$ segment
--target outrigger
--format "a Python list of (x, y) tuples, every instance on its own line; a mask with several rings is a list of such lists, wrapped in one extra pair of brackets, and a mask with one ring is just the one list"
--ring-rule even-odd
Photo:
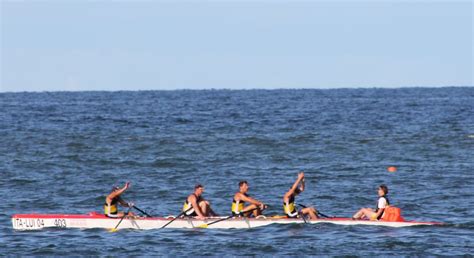
[(38, 230), (50, 228), (69, 228), (92, 229), (100, 228), (105, 229), (112, 229), (116, 227), (120, 229), (148, 230), (155, 229), (160, 229), (164, 226), (175, 229), (209, 228), (220, 229), (243, 229), (259, 227), (275, 224), (299, 224), (306, 223), (310, 224), (327, 223), (342, 225), (364, 225), (394, 227), (423, 226), (441, 225), (444, 223), (436, 222), (402, 221), (388, 221), (354, 220), (350, 218), (322, 218), (315, 220), (304, 220), (300, 218), (287, 218), (284, 216), (275, 216), (271, 217), (259, 216), (255, 218), (227, 217), (213, 217), (202, 220), (186, 217), (125, 217), (117, 227), (117, 223), (123, 218), (110, 218), (102, 214), (93, 212), (84, 215), (74, 214), (17, 214), (12, 216), (12, 225), (15, 230)]

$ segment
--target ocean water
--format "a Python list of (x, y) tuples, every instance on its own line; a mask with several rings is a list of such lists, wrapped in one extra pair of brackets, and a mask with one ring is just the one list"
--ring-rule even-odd
[[(452, 88), (355, 89), (319, 90), (243, 90), (100, 92), (0, 93), (0, 245), (1, 255), (170, 255), (361, 255), (474, 255), (474, 87)], [(101, 210), (105, 196), (113, 185), (132, 181), (132, 187), (122, 196), (155, 216), (178, 214), (185, 198), (197, 182), (205, 185), (204, 197), (210, 201), (215, 211), (222, 215), (229, 215), (231, 201), (240, 180), (248, 180), (250, 187), (250, 195), (271, 205), (265, 214), (282, 214), (282, 196), (294, 181), (299, 170), (306, 173), (306, 191), (296, 199), (299, 203), (316, 206), (323, 213), (336, 216), (350, 216), (361, 207), (374, 206), (377, 196), (376, 187), (383, 182), (389, 186), (391, 203), (403, 209), (403, 217), (414, 220), (446, 222), (445, 226), (426, 226), (406, 228), (393, 228), (366, 226), (314, 225), (275, 225), (253, 229), (216, 230), (204, 229), (185, 230), (169, 229), (144, 231), (122, 230), (113, 234), (103, 230), (47, 230), (32, 232), (21, 232), (12, 230), (11, 215), (18, 213), (84, 213)], [(397, 166), (398, 172), (387, 172), (387, 166)]]

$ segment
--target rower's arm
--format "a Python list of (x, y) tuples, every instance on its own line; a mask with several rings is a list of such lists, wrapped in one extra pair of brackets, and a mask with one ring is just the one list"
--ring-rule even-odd
[(305, 188), (305, 182), (304, 177), (301, 181), (300, 187), (300, 191), (303, 192)]
[(119, 196), (129, 188), (130, 183), (128, 182), (127, 182), (124, 187), (123, 187), (120, 189), (116, 191), (114, 191), (107, 196), (107, 198), (111, 200), (117, 197), (118, 196)]
[(120, 190), (115, 191), (111, 193), (107, 196), (107, 200), (111, 200), (115, 198), (124, 192), (124, 190), (123, 192), (121, 188)]
[(285, 203), (289, 201), (289, 197), (291, 196), (291, 192), (293, 191), (289, 190), (291, 191), (286, 192), (283, 198), (283, 202)]
[(294, 193), (298, 187), (298, 185), (301, 183), (299, 182), (303, 182), (301, 188), (300, 189), (302, 192), (304, 189), (304, 181), (303, 181), (304, 177), (304, 173), (299, 173), (297, 179), (288, 192), (289, 195), (294, 194)]
[(188, 197), (188, 200), (191, 204), (194, 209), (194, 210), (199, 217), (205, 217), (205, 216), (202, 212), (199, 205), (198, 205), (196, 196), (194, 195), (192, 195)]
[(240, 194), (240, 200), (242, 200), (246, 202), (248, 202), (252, 204), (258, 205), (262, 205), (263, 203), (253, 198), (247, 196), (243, 194)]
[(379, 208), (375, 215), (374, 214), (372, 218), (371, 216), (371, 220), (377, 220), (377, 217), (378, 219), (380, 215), (384, 212), (384, 208)]

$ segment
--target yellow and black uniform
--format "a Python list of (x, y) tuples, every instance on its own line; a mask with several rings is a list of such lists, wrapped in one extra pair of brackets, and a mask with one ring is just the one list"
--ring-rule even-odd
[[(192, 209), (192, 205), (189, 201), (188, 203), (188, 199), (185, 200), (182, 211), (186, 213), (184, 214), (187, 216), (197, 216), (197, 214), (194, 209), (193, 207)], [(201, 201), (201, 197), (197, 197), (194, 193), (193, 195), (196, 196), (196, 202), (199, 206), (199, 202)]]
[[(233, 215), (240, 215), (244, 208), (244, 203), (246, 202), (239, 200), (241, 201), (236, 201), (234, 197), (232, 204), (231, 210)], [(244, 195), (248, 197), (247, 193), (246, 195), (245, 193)]]
[(283, 207), (284, 211), (288, 218), (296, 218), (298, 215), (298, 210), (296, 209), (295, 202), (295, 196), (293, 195), (292, 194), (289, 198), (288, 202), (284, 202), (283, 205)]
[(110, 205), (105, 202), (104, 207), (104, 214), (109, 217), (118, 217), (118, 210), (117, 205), (119, 198), (117, 197), (113, 199), (112, 198)]

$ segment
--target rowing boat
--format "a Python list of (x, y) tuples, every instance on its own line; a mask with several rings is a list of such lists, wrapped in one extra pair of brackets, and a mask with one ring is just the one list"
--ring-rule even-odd
[[(38, 230), (46, 228), (80, 228), (84, 229), (101, 228), (107, 229), (114, 228), (117, 224), (120, 218), (110, 218), (98, 213), (93, 212), (85, 215), (69, 214), (17, 214), (12, 216), (12, 224), (14, 229), (19, 230)], [(300, 218), (270, 217), (261, 216), (256, 218), (234, 218), (210, 225), (209, 228), (231, 229), (232, 228), (252, 228), (270, 225), (271, 224), (297, 224), (306, 223)], [(413, 221), (393, 222), (383, 221), (353, 220), (349, 218), (323, 218), (315, 220), (307, 220), (306, 222), (310, 224), (323, 223), (329, 223), (341, 225), (372, 225), (377, 226), (400, 227), (428, 225), (440, 225), (443, 223), (437, 222), (423, 222)], [(149, 217), (125, 218), (117, 229), (141, 229), (145, 230), (154, 229), (159, 229), (175, 217)], [(212, 217), (202, 220), (191, 218), (178, 218), (166, 227), (168, 228), (198, 228), (202, 225), (208, 224), (225, 217)]]
[[(74, 214), (17, 214), (12, 216), (12, 225), (15, 230), (39, 230), (47, 228), (75, 228), (88, 229), (97, 228), (110, 229), (116, 226), (120, 218), (109, 218), (102, 214), (93, 212), (84, 215)], [(237, 228), (252, 228), (266, 226), (272, 224), (297, 224), (306, 223), (302, 219), (296, 218), (295, 219), (278, 216), (272, 217), (260, 216), (256, 218), (234, 218), (213, 224), (209, 223), (225, 217), (214, 217), (203, 220), (199, 220), (194, 218), (178, 218), (166, 227), (169, 228), (198, 228), (203, 225), (209, 224), (208, 228), (226, 229)], [(420, 222), (414, 221), (392, 222), (383, 221), (353, 220), (349, 218), (324, 218), (315, 220), (307, 220), (307, 223), (313, 224), (320, 223), (329, 223), (341, 225), (372, 225), (377, 226), (400, 227), (428, 225), (440, 225), (443, 223), (435, 222)], [(151, 217), (125, 218), (117, 229), (140, 229), (144, 230), (159, 229), (174, 217)]]

